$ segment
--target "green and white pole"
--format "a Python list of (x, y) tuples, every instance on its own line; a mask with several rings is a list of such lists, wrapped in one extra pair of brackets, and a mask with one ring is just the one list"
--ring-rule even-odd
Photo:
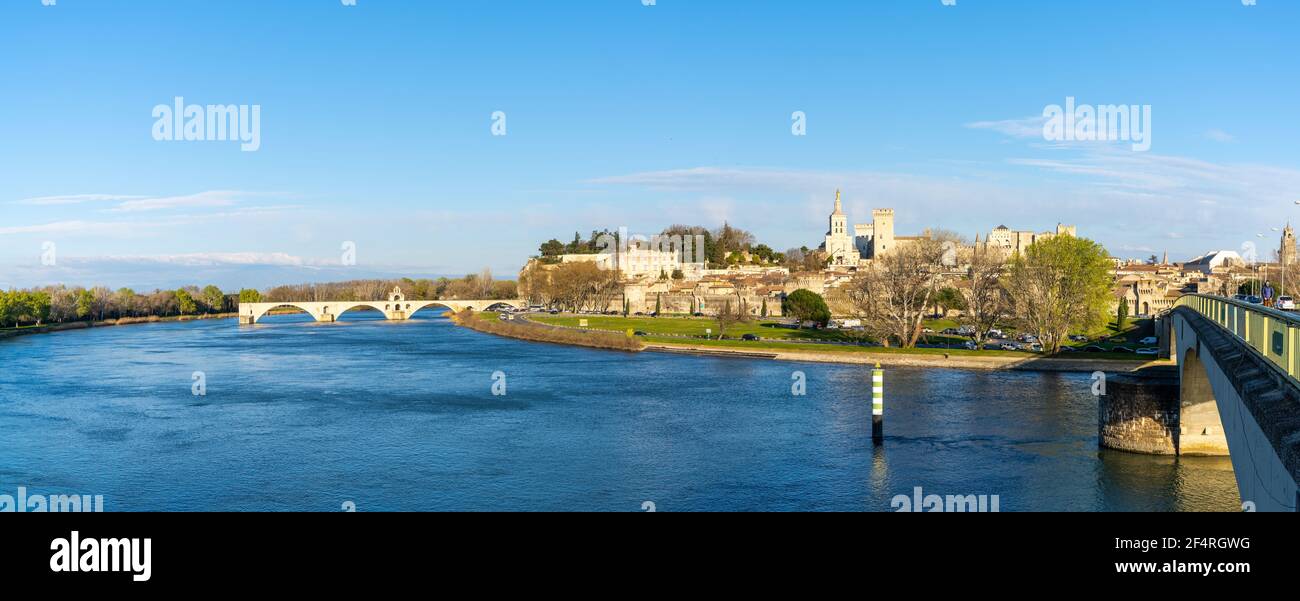
[(884, 371), (878, 362), (872, 372), (872, 438), (874, 444), (879, 445), (883, 443), (883, 377)]

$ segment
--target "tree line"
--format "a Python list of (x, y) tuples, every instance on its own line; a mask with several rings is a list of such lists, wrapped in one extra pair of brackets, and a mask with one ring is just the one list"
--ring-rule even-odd
[(381, 300), (396, 286), (401, 287), (406, 298), (414, 300), (508, 299), (517, 298), (516, 282), (506, 280), (494, 280), (490, 270), (486, 270), (460, 278), (364, 280), (342, 282), (275, 286), (264, 292), (254, 289), (243, 289), (236, 293), (228, 293), (213, 284), (203, 287), (187, 286), (172, 290), (157, 290), (141, 294), (129, 288), (110, 289), (100, 286), (87, 288), (59, 285), (25, 289), (0, 290), (0, 327), (35, 326), (51, 324), (126, 318), (213, 314), (234, 312), (239, 302), (343, 301)]

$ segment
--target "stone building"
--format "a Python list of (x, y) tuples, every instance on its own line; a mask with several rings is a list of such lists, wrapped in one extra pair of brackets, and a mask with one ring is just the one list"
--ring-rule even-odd
[(855, 266), (860, 262), (861, 254), (854, 236), (849, 233), (847, 218), (842, 209), (840, 191), (836, 190), (834, 209), (829, 218), (829, 227), (821, 248), (826, 253), (830, 265), (845, 266)]
[(836, 190), (834, 210), (829, 217), (829, 226), (824, 241), (819, 248), (827, 257), (829, 267), (856, 267), (864, 261), (884, 256), (901, 244), (918, 237), (895, 237), (894, 228), (894, 210), (890, 208), (877, 208), (872, 211), (873, 222), (865, 224), (854, 224), (850, 230), (847, 217), (842, 208), (840, 191)]
[(1009, 255), (1023, 253), (1026, 248), (1036, 242), (1043, 241), (1059, 235), (1067, 235), (1073, 237), (1077, 235), (1076, 226), (1057, 223), (1056, 232), (1045, 232), (1037, 233), (1030, 231), (1020, 231), (1012, 230), (1004, 225), (1000, 225), (992, 230), (988, 236), (985, 243), (988, 248), (1000, 248)]

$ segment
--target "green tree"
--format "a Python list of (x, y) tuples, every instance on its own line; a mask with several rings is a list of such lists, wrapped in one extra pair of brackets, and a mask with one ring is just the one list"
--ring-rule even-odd
[(932, 302), (934, 305), (937, 313), (941, 315), (950, 309), (965, 309), (965, 300), (961, 292), (954, 288), (950, 287), (946, 287), (937, 291)]
[(77, 293), (76, 308), (76, 314), (79, 319), (86, 319), (92, 316), (95, 302), (94, 294), (91, 290), (83, 289)]
[(1116, 325), (1116, 331), (1119, 332), (1124, 330), (1129, 314), (1129, 308), (1127, 300), (1121, 298), (1117, 308)]
[(40, 292), (31, 293), (28, 297), (27, 308), (30, 317), (33, 318), (38, 326), (49, 320), (52, 304), (52, 299), (50, 294), (41, 290)]
[(658, 315), (661, 310), (661, 295), (656, 295), (655, 314)]
[(559, 255), (564, 254), (565, 249), (564, 244), (555, 239), (552, 239), (540, 245), (539, 250), (542, 258), (550, 263), (558, 259)]
[(761, 310), (761, 317), (765, 318), (768, 317), (768, 312), (767, 299), (765, 296), (762, 301)]
[(684, 272), (680, 269), (674, 269), (670, 277), (674, 280), (680, 280), (684, 279)]
[(1112, 261), (1106, 250), (1099, 244), (1089, 239), (1063, 235), (1032, 244), (1021, 254), (1014, 257), (1010, 268), (1007, 288), (1014, 299), (1017, 316), (1024, 330), (1036, 333), (1042, 341), (1044, 348), (1054, 353), (1059, 351), (1061, 344), (1070, 331), (1091, 331), (1106, 322), (1112, 290)]
[(197, 312), (197, 304), (189, 292), (183, 289), (177, 289), (174, 294), (180, 314), (192, 314)]
[(252, 303), (261, 302), (261, 295), (259, 291), (255, 289), (242, 289), (239, 294), (239, 302), (244, 303)]
[(818, 294), (806, 289), (798, 289), (787, 296), (782, 307), (783, 314), (795, 318), (801, 323), (805, 321), (813, 321), (823, 326), (827, 324), (831, 317), (830, 311), (823, 297)]
[(16, 324), (16, 318), (14, 315), (14, 291), (7, 292), (0, 289), (0, 327), (4, 327), (10, 324)]
[(221, 289), (214, 285), (208, 285), (202, 291), (203, 302), (207, 305), (209, 312), (221, 312), (224, 308), (225, 300), (225, 296)]

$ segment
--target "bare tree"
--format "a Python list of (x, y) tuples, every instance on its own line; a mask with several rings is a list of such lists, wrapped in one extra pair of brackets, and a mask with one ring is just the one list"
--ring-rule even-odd
[(748, 316), (738, 302), (733, 308), (732, 300), (727, 300), (722, 308), (718, 313), (716, 317), (719, 333), (719, 339), (722, 339), (728, 329), (740, 323), (748, 321)]
[(871, 333), (887, 346), (893, 340), (906, 349), (914, 347), (920, 335), (923, 321), (939, 287), (945, 254), (951, 246), (944, 244), (951, 241), (932, 236), (914, 240), (894, 248), (889, 254), (873, 260), (868, 266), (860, 268), (856, 279), (847, 286), (845, 293), (857, 317), (862, 320), (864, 329)]
[(1002, 281), (1006, 268), (1006, 254), (1001, 248), (986, 246), (982, 248), (977, 247), (968, 252), (965, 263), (969, 265), (966, 278), (966, 286), (959, 288), (967, 307), (962, 313), (961, 323), (974, 329), (975, 342), (981, 346), (987, 337), (987, 333), (1003, 319), (1009, 308), (1009, 297)]

